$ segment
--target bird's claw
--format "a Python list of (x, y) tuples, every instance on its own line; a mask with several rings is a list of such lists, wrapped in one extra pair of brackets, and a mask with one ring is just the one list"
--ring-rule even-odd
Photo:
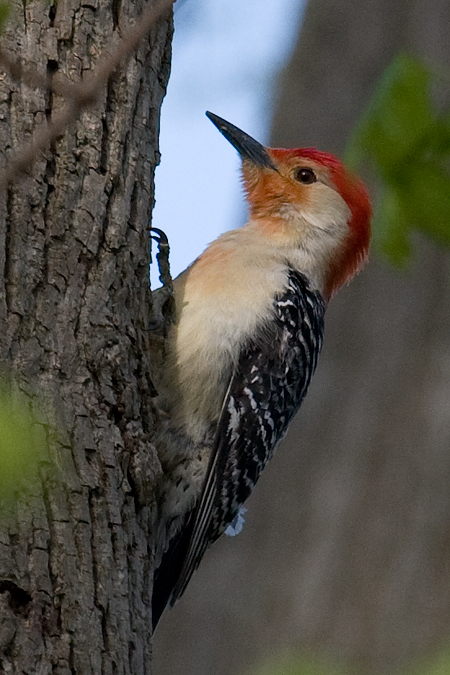
[(171, 323), (174, 309), (173, 282), (170, 271), (169, 256), (170, 251), (169, 242), (167, 236), (161, 229), (152, 227), (150, 230), (150, 238), (156, 242), (158, 246), (158, 250), (156, 254), (156, 258), (158, 266), (160, 282), (163, 284), (163, 288), (158, 289), (152, 293), (153, 305), (153, 317), (150, 324), (150, 330), (156, 330), (163, 326)]
[(163, 246), (169, 246), (169, 244), (167, 236), (161, 229), (152, 227), (150, 230), (151, 233), (156, 233), (155, 235), (150, 233), (150, 237), (157, 242), (160, 247)]
[(173, 283), (170, 271), (169, 257), (170, 249), (167, 236), (161, 229), (152, 227), (150, 230), (150, 238), (157, 242), (158, 246), (158, 250), (156, 256), (159, 272), (159, 278), (164, 287), (167, 287), (172, 293)]

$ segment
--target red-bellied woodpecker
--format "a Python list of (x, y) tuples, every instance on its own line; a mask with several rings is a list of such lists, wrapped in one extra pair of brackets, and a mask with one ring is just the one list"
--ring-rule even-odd
[(241, 130), (217, 116), (207, 112), (208, 117), (241, 155), (243, 180), (250, 211), (249, 222), (243, 227), (223, 234), (207, 248), (203, 254), (174, 281), (175, 317), (168, 335), (165, 369), (159, 386), (162, 409), (167, 415), (157, 442), (164, 474), (160, 490), (153, 606), (153, 620), (155, 627), (165, 606), (179, 599), (205, 551), (224, 531), (241, 527), (241, 508), (305, 396), (321, 348), (325, 307), (336, 290), (355, 275), (367, 258), (370, 239), (371, 207), (366, 189), (334, 156), (308, 148), (290, 150), (265, 148)]

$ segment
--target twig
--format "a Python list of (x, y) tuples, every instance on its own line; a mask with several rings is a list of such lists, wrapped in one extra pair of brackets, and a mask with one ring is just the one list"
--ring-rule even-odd
[(50, 122), (46, 124), (44, 129), (39, 128), (36, 140), (10, 160), (8, 162), (5, 168), (0, 174), (0, 188), (5, 187), (10, 181), (21, 173), (29, 169), (40, 153), (47, 148), (66, 130), (67, 126), (79, 116), (81, 109), (73, 102), (65, 107), (61, 113)]
[(6, 50), (0, 46), (0, 63), (2, 67), (15, 81), (22, 82), (33, 88), (41, 88), (53, 90), (52, 77), (48, 75), (42, 75), (34, 71), (25, 68), (19, 60), (13, 60)]
[(5, 168), (0, 174), (0, 187), (3, 187), (20, 173), (29, 169), (41, 151), (50, 146), (65, 130), (69, 124), (77, 119), (82, 111), (95, 103), (108, 79), (122, 62), (129, 58), (153, 25), (168, 8), (173, 4), (175, 0), (160, 0), (153, 5), (146, 8), (140, 17), (136, 18), (136, 25), (121, 32), (123, 36), (110, 53), (106, 52), (101, 56), (97, 68), (80, 83), (71, 84), (66, 80), (56, 82), (53, 78), (31, 73), (22, 68), (19, 64), (6, 56), (2, 49), (0, 55), (1, 60), (13, 77), (18, 78), (24, 75), (24, 81), (32, 87), (44, 87), (64, 96), (68, 99), (68, 103), (58, 115), (45, 125), (45, 130), (41, 126), (36, 133), (36, 140), (8, 162)]

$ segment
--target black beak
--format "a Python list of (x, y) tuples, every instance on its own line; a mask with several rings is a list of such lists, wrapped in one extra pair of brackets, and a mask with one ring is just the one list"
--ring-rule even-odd
[(278, 171), (272, 160), (267, 152), (266, 148), (250, 136), (235, 126), (216, 115), (210, 112), (206, 112), (206, 115), (224, 136), (233, 146), (237, 150), (240, 155), (242, 160), (249, 160), (260, 168), (269, 168)]

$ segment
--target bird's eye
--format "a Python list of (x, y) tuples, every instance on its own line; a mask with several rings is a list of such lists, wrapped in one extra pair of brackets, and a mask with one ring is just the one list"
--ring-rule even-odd
[(303, 167), (296, 169), (295, 174), (295, 179), (300, 182), (304, 184), (311, 184), (317, 181), (316, 175), (312, 169)]

